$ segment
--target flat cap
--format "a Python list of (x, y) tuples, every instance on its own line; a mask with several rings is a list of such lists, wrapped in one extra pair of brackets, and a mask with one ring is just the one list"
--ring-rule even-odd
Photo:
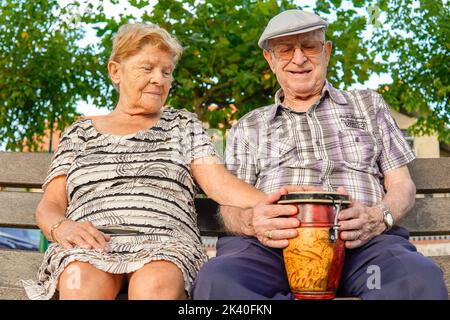
[(318, 29), (327, 27), (328, 23), (324, 20), (314, 13), (295, 9), (291, 9), (282, 12), (272, 18), (269, 22), (261, 36), (258, 42), (260, 48), (267, 49), (269, 39), (302, 33), (304, 33)]

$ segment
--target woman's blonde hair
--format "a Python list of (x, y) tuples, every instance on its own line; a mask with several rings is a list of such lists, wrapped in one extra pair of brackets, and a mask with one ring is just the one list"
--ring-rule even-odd
[(176, 38), (171, 35), (164, 29), (155, 24), (129, 23), (121, 26), (116, 34), (113, 38), (113, 46), (109, 61), (113, 61), (120, 62), (124, 59), (135, 54), (143, 47), (148, 44), (154, 45), (160, 49), (168, 52), (172, 54), (175, 66), (182, 55), (183, 48)]

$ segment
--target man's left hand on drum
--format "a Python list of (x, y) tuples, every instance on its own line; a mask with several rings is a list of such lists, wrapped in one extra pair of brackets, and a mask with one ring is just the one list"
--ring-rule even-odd
[[(381, 211), (378, 207), (368, 207), (357, 201), (352, 200), (350, 207), (341, 211), (338, 216), (339, 222), (340, 238), (345, 241), (345, 245), (347, 249), (352, 249), (360, 247), (376, 236), (382, 233), (386, 229)], [(343, 194), (347, 194), (343, 187), (339, 187), (337, 191)]]

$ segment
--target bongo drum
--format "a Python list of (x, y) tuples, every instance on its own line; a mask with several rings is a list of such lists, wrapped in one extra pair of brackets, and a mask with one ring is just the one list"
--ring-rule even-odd
[(345, 251), (344, 241), (339, 238), (339, 232), (337, 222), (339, 210), (346, 208), (351, 204), (348, 196), (332, 192), (302, 192), (300, 193), (292, 193), (282, 196), (278, 203), (295, 205), (298, 209), (298, 213), (294, 216), (302, 222), (298, 228), (298, 237), (289, 240), (289, 245), (283, 251), (285, 266), (290, 287), (296, 299), (333, 299), (336, 295), (336, 291), (338, 287), (343, 266)]

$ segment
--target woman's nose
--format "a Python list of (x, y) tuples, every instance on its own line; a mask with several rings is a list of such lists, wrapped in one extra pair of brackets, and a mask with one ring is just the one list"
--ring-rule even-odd
[(160, 84), (164, 81), (165, 78), (163, 72), (155, 70), (151, 75), (151, 80), (150, 78), (151, 83)]

